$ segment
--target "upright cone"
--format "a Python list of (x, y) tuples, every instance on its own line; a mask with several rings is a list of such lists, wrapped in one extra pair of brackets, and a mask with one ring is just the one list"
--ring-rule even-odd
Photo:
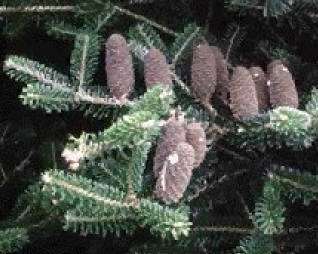
[(186, 141), (194, 148), (195, 154), (195, 159), (194, 166), (195, 168), (199, 166), (203, 161), (206, 155), (207, 147), (207, 143), (206, 136), (205, 132), (200, 123), (191, 123), (187, 125), (186, 130)]
[(154, 164), (153, 168), (155, 177), (159, 177), (158, 176), (163, 167), (165, 161), (168, 156), (174, 151), (175, 151), (179, 143), (187, 141), (186, 140), (186, 132), (185, 128), (184, 123), (183, 121), (176, 119), (174, 116), (169, 119), (167, 123), (164, 127), (163, 129), (163, 133), (160, 139), (159, 140), (156, 150), (154, 160)]
[(252, 76), (253, 80), (255, 84), (257, 97), (258, 101), (259, 112), (264, 112), (270, 107), (269, 88), (267, 84), (267, 79), (265, 74), (261, 67), (251, 67), (249, 70)]
[(269, 84), (270, 98), (270, 103), (273, 108), (281, 106), (286, 106), (294, 108), (298, 107), (299, 103), (297, 90), (293, 79), (291, 74), (288, 69), (280, 60), (276, 60), (269, 64), (268, 69)]
[(154, 195), (159, 199), (167, 203), (175, 203), (179, 201), (182, 197), (189, 183), (192, 176), (192, 171), (194, 166), (195, 158), (195, 152), (192, 146), (185, 142), (180, 142), (176, 148), (167, 158), (157, 180)]
[(229, 84), (229, 72), (227, 68), (227, 64), (225, 59), (221, 51), (218, 47), (214, 46), (210, 48), (213, 50), (215, 56), (217, 73), (217, 82), (215, 94), (226, 104), (228, 104)]
[(105, 67), (107, 79), (108, 86), (113, 97), (119, 100), (123, 100), (127, 98), (133, 89), (135, 80), (132, 59), (127, 43), (125, 39), (122, 35), (118, 34), (112, 34), (108, 39), (106, 43), (106, 56)]
[(255, 84), (251, 76), (249, 71), (244, 67), (236, 67), (234, 70), (233, 75), (230, 82), (230, 91), (231, 109), (233, 113), (236, 118), (241, 119), (252, 117), (258, 114), (258, 104), (255, 86)]
[(149, 50), (149, 52), (145, 55), (144, 62), (144, 72), (145, 84), (147, 88), (151, 88), (155, 85), (160, 84), (164, 86), (172, 86), (172, 81), (170, 72), (169, 67), (167, 63), (166, 58), (162, 53), (161, 51), (155, 48), (153, 48)]
[(216, 61), (214, 53), (207, 43), (203, 43), (196, 46), (193, 51), (193, 59), (191, 69), (191, 78), (192, 82), (191, 83), (192, 89), (194, 96), (204, 104), (210, 104), (211, 97), (215, 91), (217, 80), (217, 76)]

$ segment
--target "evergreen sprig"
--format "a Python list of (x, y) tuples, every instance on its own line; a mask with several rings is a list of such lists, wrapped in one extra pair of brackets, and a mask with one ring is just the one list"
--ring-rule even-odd
[[(29, 106), (33, 109), (39, 108), (44, 109), (47, 113), (67, 111), (78, 109), (89, 115), (100, 118), (109, 115), (109, 108), (119, 105), (116, 101), (110, 98), (102, 91), (85, 86), (92, 83), (92, 76), (97, 64), (97, 54), (85, 50), (85, 54), (81, 51), (83, 54), (81, 60), (85, 61), (81, 65), (85, 66), (82, 73), (78, 76), (82, 81), (78, 83), (69, 81), (68, 77), (55, 71), (54, 70), (39, 63), (22, 57), (14, 56), (10, 56), (5, 60), (4, 69), (11, 77), (20, 82), (24, 82), (28, 85), (23, 88), (20, 98), (23, 100), (23, 104)], [(82, 85), (81, 89), (76, 89), (76, 85)], [(73, 71), (75, 76), (75, 65)], [(82, 72), (78, 69), (78, 73)], [(88, 55), (84, 57), (87, 53)], [(76, 66), (82, 68), (84, 67)]]
[(94, 75), (96, 71), (99, 61), (99, 57), (101, 49), (101, 43), (100, 38), (98, 34), (93, 32), (88, 31), (86, 32), (82, 32), (77, 34), (75, 38), (74, 48), (72, 53), (70, 66), (70, 72), (73, 85), (80, 88), (84, 86), (88, 86), (92, 84)]
[(130, 28), (128, 35), (130, 48), (132, 49), (135, 56), (142, 61), (143, 61), (145, 55), (150, 48), (156, 48), (166, 53), (168, 52), (167, 48), (165, 44), (161, 38), (158, 32), (150, 26), (142, 23), (138, 24), (134, 27)]
[(47, 85), (54, 87), (65, 87), (70, 86), (70, 83), (68, 77), (57, 72), (51, 68), (47, 67), (39, 62), (30, 60), (22, 57), (16, 56), (8, 56), (4, 63), (4, 69), (7, 74), (12, 78), (19, 82), (28, 83), (38, 82)]
[(247, 120), (243, 125), (239, 124), (238, 128), (235, 130), (236, 134), (232, 136), (230, 142), (239, 146), (249, 149), (257, 149), (263, 152), (268, 147), (275, 147), (279, 148), (286, 146), (296, 150), (300, 150), (311, 146), (316, 137), (316, 131), (313, 125), (314, 120), (312, 116), (305, 111), (300, 110), (288, 107), (278, 107), (263, 115), (256, 116), (255, 118)]
[(23, 104), (28, 106), (33, 109), (37, 109), (39, 108), (44, 110), (48, 113), (52, 113), (54, 111), (60, 112), (65, 111), (69, 111), (73, 109), (77, 106), (74, 97), (74, 90), (69, 87), (56, 87), (44, 86), (39, 83), (28, 83), (26, 87), (24, 87), (20, 96), (19, 96), (22, 100)]
[(26, 230), (22, 228), (11, 228), (4, 230), (0, 230), (0, 253), (11, 253), (20, 250), (25, 244), (29, 242), (29, 239), (27, 234), (27, 230)]
[(265, 182), (265, 185), (263, 191), (263, 196), (260, 201), (256, 203), (255, 208), (255, 222), (259, 229), (266, 235), (278, 234), (278, 233), (282, 232), (283, 228), (283, 224), (285, 220), (284, 214), (285, 210), (284, 206), (281, 200), (281, 192), (280, 187), (278, 183), (270, 179)]
[(183, 32), (178, 34), (173, 43), (171, 46), (169, 51), (172, 58), (172, 65), (174, 66), (181, 61), (181, 59), (185, 58), (187, 55), (186, 53), (190, 51), (188, 50), (191, 49), (193, 44), (193, 41), (203, 35), (200, 27), (193, 23), (191, 23), (184, 27), (184, 31)]
[(302, 200), (306, 206), (312, 201), (318, 199), (318, 176), (312, 174), (308, 172), (301, 172), (297, 170), (292, 169), (286, 170), (286, 168), (280, 168), (280, 170), (275, 173), (273, 179), (278, 182), (281, 187), (283, 191), (282, 193), (287, 197), (293, 201), (298, 200)]
[(164, 88), (160, 86), (156, 86), (149, 90), (140, 100), (133, 104), (129, 112), (120, 119), (109, 128), (97, 134), (82, 134), (80, 138), (73, 140), (73, 150), (83, 155), (87, 159), (92, 160), (99, 156), (102, 156), (105, 151), (112, 149), (117, 149), (122, 150), (125, 148), (132, 148), (137, 146), (141, 146), (146, 143), (154, 140), (160, 132), (160, 128), (162, 124), (160, 118), (167, 114), (173, 101), (172, 90)]
[[(176, 239), (181, 236), (189, 233), (191, 224), (188, 220), (187, 213), (177, 210), (166, 208), (156, 203), (146, 199), (129, 198), (124, 193), (114, 187), (100, 183), (94, 182), (84, 177), (74, 175), (66, 174), (62, 171), (52, 170), (43, 174), (42, 179), (44, 184), (43, 191), (51, 194), (52, 198), (73, 208), (65, 216), (66, 223), (66, 228), (79, 229), (84, 233), (104, 232), (113, 231), (117, 222), (121, 224), (120, 228), (131, 228), (130, 221), (132, 219), (141, 226), (146, 226), (150, 227), (150, 231), (164, 238), (168, 237), (172, 237)], [(104, 218), (109, 217), (108, 221)], [(127, 220), (127, 226), (125, 226)]]
[(270, 236), (266, 235), (263, 234), (259, 232), (255, 232), (255, 233), (241, 240), (239, 246), (235, 249), (235, 254), (271, 254), (274, 250), (274, 244), (273, 240)]

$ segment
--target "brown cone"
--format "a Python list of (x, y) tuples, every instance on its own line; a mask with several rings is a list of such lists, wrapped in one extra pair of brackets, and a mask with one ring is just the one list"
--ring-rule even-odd
[(269, 84), (270, 98), (270, 102), (273, 108), (281, 106), (287, 106), (297, 108), (299, 104), (297, 90), (293, 79), (291, 74), (285, 65), (283, 65), (278, 59), (269, 64), (268, 69)]
[(132, 57), (129, 51), (127, 43), (125, 39), (122, 35), (118, 34), (112, 34), (108, 39), (106, 43), (106, 55), (105, 68), (107, 76), (107, 82), (111, 92), (112, 96), (119, 100), (128, 97), (132, 90), (134, 85), (135, 79), (132, 61)]
[(186, 131), (184, 126), (184, 122), (176, 119), (175, 117), (171, 117), (163, 129), (163, 134), (159, 140), (156, 150), (155, 156), (154, 159), (154, 166), (153, 168), (155, 177), (158, 177), (160, 171), (161, 171), (165, 161), (168, 155), (175, 151), (179, 143), (187, 141), (186, 140)]
[(205, 132), (200, 123), (191, 123), (187, 125), (186, 132), (186, 137), (187, 143), (189, 143), (194, 148), (195, 152), (195, 161), (194, 166), (195, 168), (199, 166), (203, 161), (205, 157), (207, 149), (207, 145), (206, 136)]
[(192, 84), (191, 82), (192, 89), (194, 96), (198, 99), (204, 104), (209, 104), (212, 96), (215, 91), (217, 80), (216, 60), (214, 54), (213, 50), (211, 49), (207, 43), (203, 43), (196, 46), (193, 51), (193, 57), (191, 69), (191, 76)]
[(213, 51), (215, 56), (217, 72), (217, 84), (215, 94), (226, 104), (228, 104), (229, 84), (229, 70), (228, 72), (226, 61), (221, 51), (218, 47), (210, 47)]
[(161, 51), (155, 48), (153, 48), (149, 50), (149, 52), (145, 55), (144, 62), (144, 72), (145, 84), (147, 88), (151, 88), (155, 85), (160, 84), (166, 86), (172, 86), (172, 81), (170, 72), (169, 67), (167, 63), (166, 58), (162, 53)]
[(267, 69), (267, 74), (270, 75), (268, 74), (272, 72), (274, 67), (281, 64), (284, 64), (282, 60), (277, 59), (275, 60), (274, 60), (268, 64)]
[(248, 70), (244, 67), (235, 67), (232, 78), (230, 82), (230, 90), (231, 108), (233, 113), (236, 118), (241, 119), (252, 117), (258, 114), (258, 105), (255, 84)]
[(155, 193), (156, 198), (160, 199), (166, 203), (176, 203), (182, 198), (183, 194), (187, 187), (189, 183), (192, 176), (192, 171), (194, 166), (195, 158), (195, 152), (192, 146), (185, 142), (181, 142), (177, 147), (176, 150), (169, 155), (166, 160), (157, 180), (154, 195)]
[(267, 79), (265, 74), (261, 67), (251, 67), (249, 70), (251, 74), (255, 84), (258, 102), (259, 111), (261, 112), (265, 112), (270, 106), (269, 93), (269, 89), (267, 83)]

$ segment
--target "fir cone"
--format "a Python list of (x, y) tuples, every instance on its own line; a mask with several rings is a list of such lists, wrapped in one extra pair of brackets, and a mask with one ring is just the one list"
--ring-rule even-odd
[(175, 151), (179, 143), (187, 141), (186, 140), (186, 131), (184, 126), (184, 122), (180, 120), (178, 120), (174, 117), (171, 117), (166, 124), (163, 129), (163, 133), (160, 139), (159, 140), (156, 150), (154, 160), (154, 174), (157, 178), (161, 170), (168, 155)]
[(267, 69), (267, 75), (270, 75), (268, 74), (274, 70), (272, 69), (278, 65), (282, 65), (281, 64), (287, 66), (286, 63), (287, 65), (287, 62), (280, 59), (275, 59), (277, 60), (274, 60), (270, 63), (268, 64)]
[(251, 74), (255, 84), (256, 91), (258, 102), (259, 111), (261, 112), (265, 112), (270, 106), (269, 91), (269, 89), (267, 85), (267, 79), (265, 74), (261, 67), (251, 67), (249, 70)]
[(122, 35), (118, 34), (112, 34), (108, 39), (106, 43), (106, 60), (105, 62), (106, 66), (105, 68), (107, 76), (107, 82), (111, 92), (112, 96), (119, 100), (126, 99), (129, 95), (133, 89), (135, 80), (132, 59), (127, 43), (125, 39)]
[(230, 90), (231, 108), (233, 113), (236, 118), (242, 119), (254, 116), (258, 114), (258, 105), (255, 84), (251, 76), (249, 71), (244, 67), (235, 67), (232, 78), (230, 82)]
[(194, 96), (198, 99), (204, 104), (210, 104), (211, 97), (215, 91), (217, 80), (216, 60), (214, 54), (213, 50), (211, 49), (207, 43), (202, 43), (195, 47), (193, 51), (193, 57), (191, 69), (191, 78), (192, 82), (191, 84)]
[(185, 142), (180, 142), (175, 151), (170, 154), (167, 158), (157, 180), (154, 195), (155, 193), (155, 197), (167, 203), (175, 203), (179, 201), (182, 197), (184, 192), (188, 185), (192, 176), (192, 171), (194, 166), (195, 160), (195, 152), (192, 146)]
[(269, 83), (270, 103), (273, 108), (281, 106), (288, 106), (293, 108), (297, 108), (299, 103), (297, 90), (293, 79), (291, 74), (288, 69), (280, 60), (276, 60), (269, 64), (268, 69)]
[(153, 48), (149, 50), (149, 51), (145, 56), (144, 61), (145, 65), (144, 66), (144, 74), (146, 87), (149, 88), (153, 87), (155, 85), (160, 84), (166, 86), (172, 86), (172, 81), (170, 71), (165, 57), (161, 51), (155, 48)]
[(218, 47), (210, 47), (213, 51), (215, 56), (217, 73), (217, 82), (215, 94), (226, 104), (228, 104), (229, 84), (229, 72), (227, 68), (227, 64), (225, 59), (221, 51)]
[(206, 136), (205, 132), (200, 123), (191, 123), (187, 125), (186, 130), (186, 141), (194, 148), (195, 154), (195, 161), (194, 166), (195, 168), (199, 166), (203, 161), (205, 157), (207, 149), (207, 143)]

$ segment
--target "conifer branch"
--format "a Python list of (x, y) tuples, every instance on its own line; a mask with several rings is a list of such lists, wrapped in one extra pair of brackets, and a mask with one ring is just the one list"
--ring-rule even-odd
[[(61, 171), (54, 170), (45, 172), (42, 176), (42, 180), (44, 184), (44, 191), (50, 194), (56, 199), (68, 206), (75, 208), (75, 210), (70, 212), (66, 215), (66, 219), (70, 222), (85, 222), (85, 218), (92, 217), (96, 217), (101, 219), (108, 215), (113, 217), (115, 222), (118, 220), (124, 221), (118, 227), (130, 227), (132, 217), (135, 225), (146, 226), (150, 227), (150, 231), (155, 234), (159, 234), (162, 238), (171, 237), (177, 239), (183, 235), (187, 235), (190, 230), (191, 222), (189, 222), (187, 213), (180, 209), (176, 210), (162, 206), (156, 203), (146, 199), (140, 199), (126, 200), (126, 194), (111, 186), (95, 182), (80, 176), (66, 174)], [(91, 219), (87, 222), (94, 223), (103, 223), (99, 219), (97, 222)], [(106, 229), (112, 225), (104, 225)], [(66, 225), (67, 229), (70, 226)]]
[(45, 66), (35, 61), (30, 60), (22, 57), (14, 56), (9, 56), (4, 63), (4, 69), (7, 73), (10, 76), (18, 81), (21, 81), (27, 83), (37, 81), (44, 84), (49, 85), (53, 87), (65, 87), (70, 86), (69, 81), (67, 77), (55, 71), (51, 68)]
[(98, 63), (100, 51), (100, 39), (98, 34), (91, 32), (82, 32), (78, 31), (80, 32), (76, 35), (74, 49), (72, 53), (71, 60), (71, 65), (70, 69), (71, 75), (74, 80), (74, 85), (76, 85), (78, 89), (82, 88), (84, 86), (89, 86), (93, 81), (93, 77), (96, 71)]
[(171, 70), (170, 73), (174, 80), (182, 90), (186, 92), (190, 97), (191, 95), (191, 90), (189, 88), (180, 78), (175, 72)]
[(8, 253), (15, 252), (19, 250), (26, 244), (30, 241), (27, 235), (27, 230), (26, 230), (22, 228), (11, 228), (4, 230), (0, 230), (0, 253)]
[(172, 30), (164, 26), (141, 15), (136, 14), (132, 12), (127, 9), (118, 6), (114, 6), (114, 9), (120, 13), (124, 14), (131, 17), (135, 19), (143, 22), (162, 31), (163, 32), (175, 37), (179, 34), (176, 33)]
[(231, 51), (234, 44), (235, 39), (237, 35), (238, 35), (240, 30), (240, 26), (238, 24), (237, 27), (235, 31), (230, 39), (229, 45), (227, 50), (225, 59), (226, 63), (228, 62)]
[(20, 6), (16, 7), (0, 6), (0, 14), (4, 14), (21, 13), (43, 13), (50, 12), (48, 13), (69, 12), (75, 12), (75, 6), (70, 5), (60, 6), (45, 6), (37, 5), (39, 6), (34, 5), (36, 6)]
[(318, 186), (317, 188), (318, 181), (318, 177), (317, 175), (313, 175), (308, 172), (300, 172), (296, 170), (292, 170), (291, 172), (287, 172), (283, 170), (269, 176), (273, 179), (277, 181), (285, 186), (289, 186), (290, 187), (286, 190), (298, 192), (297, 191), (313, 194), (314, 196), (318, 194)]
[(177, 63), (183, 55), (185, 50), (188, 48), (195, 38), (197, 38), (201, 31), (201, 28), (193, 24), (190, 24), (185, 28), (183, 33), (179, 34), (175, 41), (173, 47), (172, 45), (173, 56), (172, 65), (171, 63), (173, 70)]
[(212, 232), (229, 233), (246, 234), (250, 234), (254, 232), (255, 230), (254, 228), (250, 228), (225, 226), (207, 226), (203, 227), (196, 227), (192, 228), (192, 231), (197, 232)]
[(263, 196), (260, 201), (256, 203), (255, 208), (255, 222), (259, 229), (262, 230), (265, 235), (279, 234), (279, 233), (283, 232), (283, 224), (285, 220), (284, 214), (285, 208), (281, 200), (281, 190), (280, 185), (276, 182), (272, 180), (267, 180), (265, 184), (263, 191)]

